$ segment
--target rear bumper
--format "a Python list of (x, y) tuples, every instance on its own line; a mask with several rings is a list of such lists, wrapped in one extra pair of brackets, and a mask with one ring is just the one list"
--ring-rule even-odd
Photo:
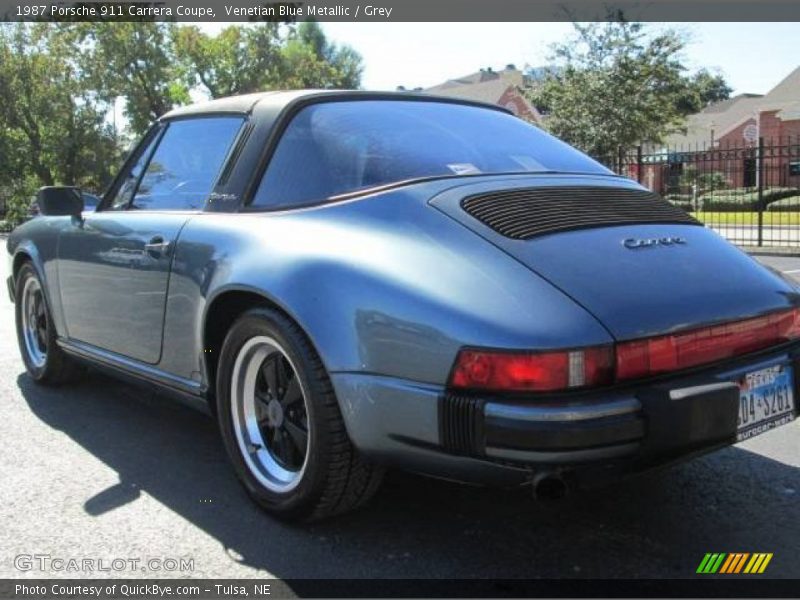
[(563, 408), (555, 406), (525, 406), (488, 402), (483, 407), (483, 448), (477, 446), (471, 450), (493, 459), (507, 460), (540, 466), (563, 467), (607, 462), (626, 463), (631, 470), (641, 470), (715, 448), (735, 443), (739, 401), (739, 386), (733, 382), (716, 382), (685, 387), (654, 387), (611, 400), (588, 400)]
[[(452, 395), (439, 388), (370, 375), (333, 374), (333, 380), (351, 438), (360, 450), (377, 461), (438, 476), (477, 483), (519, 484), (531, 480), (537, 473), (550, 472), (574, 475), (578, 483), (590, 484), (677, 461), (735, 443), (740, 398), (738, 381), (745, 373), (777, 364), (796, 364), (800, 350), (795, 348), (777, 353), (768, 353), (689, 374), (608, 391), (547, 398), (500, 398)], [(795, 367), (795, 395), (797, 399), (797, 371)]]

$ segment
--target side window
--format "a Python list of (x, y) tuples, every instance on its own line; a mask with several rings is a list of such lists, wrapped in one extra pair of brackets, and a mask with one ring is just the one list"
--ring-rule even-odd
[(143, 149), (135, 163), (128, 171), (114, 196), (104, 210), (124, 210), (128, 207), (133, 196), (134, 191), (141, 175), (157, 143), (160, 132), (157, 132), (151, 135), (150, 140)]
[(215, 117), (176, 121), (170, 124), (151, 158), (131, 204), (131, 209), (154, 210), (195, 210), (202, 209), (244, 120), (239, 117)]

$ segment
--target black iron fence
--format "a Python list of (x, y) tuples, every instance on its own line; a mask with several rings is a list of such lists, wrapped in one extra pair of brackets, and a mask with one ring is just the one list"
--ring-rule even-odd
[(800, 137), (761, 139), (739, 145), (723, 143), (710, 146), (647, 148), (639, 147), (629, 151), (621, 150), (613, 156), (599, 157), (600, 161), (616, 172), (632, 178), (662, 195), (665, 199), (682, 208), (733, 242), (745, 246), (775, 246), (800, 247)]

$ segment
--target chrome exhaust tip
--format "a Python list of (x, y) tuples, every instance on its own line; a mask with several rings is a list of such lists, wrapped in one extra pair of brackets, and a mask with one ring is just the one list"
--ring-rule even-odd
[(558, 473), (546, 472), (535, 476), (533, 480), (533, 498), (538, 501), (558, 500), (564, 498), (567, 494), (568, 490), (568, 486), (565, 480)]

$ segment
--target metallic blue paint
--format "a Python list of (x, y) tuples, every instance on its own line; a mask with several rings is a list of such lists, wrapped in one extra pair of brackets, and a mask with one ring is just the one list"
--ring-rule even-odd
[[(577, 230), (542, 236), (531, 240), (514, 240), (498, 234), (460, 208), (460, 201), (465, 196), (496, 189), (493, 185), (481, 182), (446, 191), (432, 199), (432, 204), (516, 259), (569, 296), (598, 319), (618, 341), (660, 334), (692, 326), (745, 318), (800, 305), (800, 295), (796, 286), (764, 267), (710, 229), (687, 225), (633, 225)], [(541, 177), (536, 180), (542, 186), (581, 185), (641, 188), (637, 183), (628, 180), (588, 177)], [(625, 245), (625, 240), (681, 238), (682, 243), (658, 244), (643, 248), (631, 249)], [(528, 186), (524, 181), (513, 181), (504, 185), (508, 190)]]
[[(799, 290), (705, 228), (677, 225), (607, 227), (561, 233), (524, 241), (506, 239), (465, 213), (458, 204), (467, 195), (491, 190), (538, 186), (600, 185), (631, 188), (639, 185), (619, 176), (539, 175), (440, 178), (301, 209), (259, 213), (217, 208), (211, 200), (205, 212), (191, 213), (99, 210), (80, 219), (41, 216), (17, 228), (7, 240), (11, 260), (30, 259), (42, 279), (60, 343), (72, 354), (192, 396), (209, 395), (217, 348), (206, 348), (209, 314), (232, 293), (247, 292), (282, 309), (306, 332), (331, 376), (354, 445), (376, 459), (461, 478), (522, 480), (528, 471), (475, 458), (446, 456), (439, 451), (438, 402), (459, 348), (466, 346), (537, 350), (589, 346), (764, 313), (800, 303)], [(227, 179), (214, 189), (218, 197), (241, 198), (253, 185), (246, 180), (262, 159), (265, 136), (274, 135), (287, 104), (267, 95), (262, 108), (249, 101), (253, 128)], [(628, 238), (682, 237), (686, 243), (632, 250), (622, 243)], [(170, 244), (163, 256), (149, 253), (144, 245), (159, 236)], [(175, 118), (191, 118), (194, 111), (176, 113)], [(614, 392), (616, 398), (630, 398), (630, 392)], [(226, 110), (240, 110), (234, 102)]]
[[(59, 238), (58, 269), (61, 284), (58, 289), (66, 324), (66, 336), (149, 364), (158, 364), (162, 347), (163, 320), (172, 260), (171, 248), (175, 245), (181, 228), (190, 217), (190, 213), (159, 213), (143, 211), (106, 211), (87, 213), (82, 221), (73, 220), (61, 232)], [(154, 240), (162, 240), (170, 245), (165, 252), (148, 251), (145, 245)]]

